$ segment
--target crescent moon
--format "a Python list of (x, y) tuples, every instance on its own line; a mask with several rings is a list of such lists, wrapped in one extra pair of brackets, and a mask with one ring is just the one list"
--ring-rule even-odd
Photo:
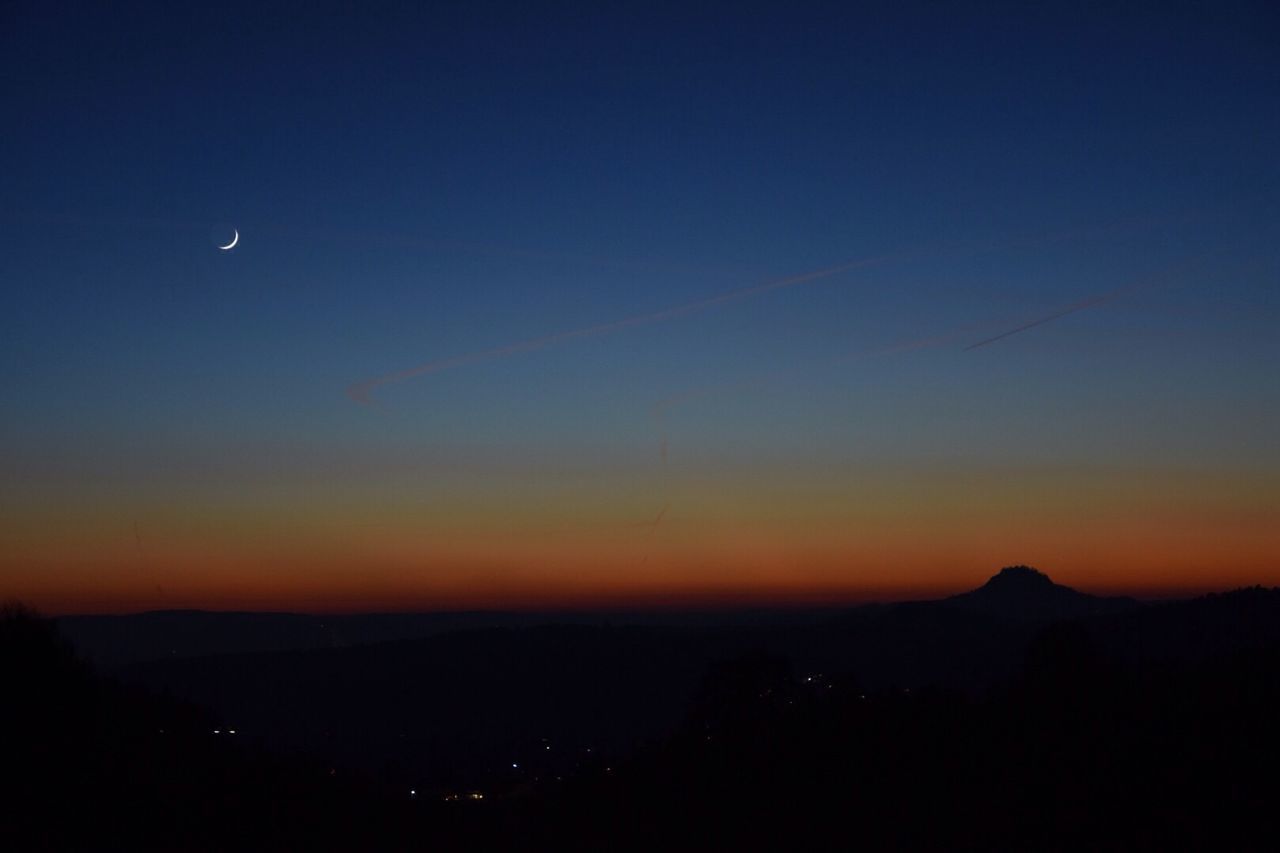
[(233, 248), (237, 245), (239, 238), (238, 230), (233, 229), (234, 235), (232, 241), (226, 245), (221, 245), (216, 247), (223, 251), (227, 251)]

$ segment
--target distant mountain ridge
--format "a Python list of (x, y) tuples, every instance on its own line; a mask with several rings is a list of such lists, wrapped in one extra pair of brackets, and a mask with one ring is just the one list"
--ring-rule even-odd
[(1120, 614), (1142, 607), (1133, 598), (1093, 596), (1056, 583), (1036, 569), (1020, 565), (1005, 568), (974, 590), (937, 600), (864, 605), (848, 610), (835, 603), (822, 607), (691, 612), (671, 611), (491, 611), (326, 615), (186, 610), (154, 611), (129, 615), (82, 615), (58, 618), (59, 629), (87, 659), (107, 669), (155, 660), (310, 649), (336, 649), (384, 642), (420, 639), (458, 631), (497, 628), (527, 628), (546, 624), (687, 626), (747, 628), (817, 625), (832, 619), (857, 627), (857, 631), (901, 630), (912, 648), (923, 648), (922, 637), (935, 637), (940, 648), (952, 642), (943, 638), (956, 631), (985, 631), (992, 618), (1019, 632), (1050, 622)]
[(1044, 573), (1023, 564), (1004, 568), (979, 588), (943, 599), (942, 604), (1018, 620), (1045, 621), (1081, 618), (1123, 612), (1140, 606), (1137, 600), (1127, 597), (1103, 597), (1087, 594), (1054, 582)]

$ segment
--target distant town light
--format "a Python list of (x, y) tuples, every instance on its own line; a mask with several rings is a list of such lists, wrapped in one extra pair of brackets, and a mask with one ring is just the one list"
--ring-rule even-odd
[(214, 729), (213, 732), (215, 735), (221, 733), (221, 730), (217, 729)]
[(511, 766), (514, 769), (518, 769), (519, 765), (516, 763), (512, 763)]

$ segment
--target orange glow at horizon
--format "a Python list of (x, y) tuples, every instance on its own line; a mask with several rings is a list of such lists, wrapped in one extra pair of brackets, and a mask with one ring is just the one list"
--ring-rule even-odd
[(1154, 470), (865, 465), (849, 467), (763, 466), (715, 473), (693, 471), (618, 494), (573, 482), (486, 492), (455, 481), (427, 491), (409, 483), (385, 484), (367, 494), (297, 487), (255, 492), (256, 501), (227, 494), (183, 505), (158, 492), (125, 508), (108, 495), (52, 492), (9, 509), (1, 525), (3, 597), (21, 599), (51, 614), (182, 608), (310, 611), (432, 610), (841, 603), (931, 597), (975, 587), (1001, 567), (1021, 562), (1039, 567), (1059, 582), (1092, 592), (1167, 595), (1280, 582), (1280, 513), (1264, 475)]

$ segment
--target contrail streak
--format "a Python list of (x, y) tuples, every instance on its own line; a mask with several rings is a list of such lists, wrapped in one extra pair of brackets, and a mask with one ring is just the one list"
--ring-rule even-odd
[(965, 347), (963, 351), (969, 351), (989, 345), (1008, 337), (1101, 303), (1112, 300), (1121, 293), (1117, 291), (1109, 294), (1101, 295), (1082, 300), (1048, 315), (1023, 324), (1014, 328)]
[(1123, 295), (1158, 285), (1191, 266), (1209, 253), (1205, 252), (1185, 259), (1178, 263), (1139, 280), (1106, 293), (1097, 294), (1061, 308), (1047, 315), (1027, 322), (996, 335), (979, 341), (964, 348), (966, 352), (992, 344), (1011, 336), (1082, 310), (1111, 301)]
[(910, 253), (895, 253), (857, 260), (826, 268), (725, 292), (698, 300), (648, 313), (640, 314), (605, 323), (569, 330), (493, 348), (427, 362), (414, 367), (359, 382), (348, 387), (347, 394), (354, 401), (364, 404), (371, 402), (371, 395), (376, 388), (415, 377), (439, 372), (467, 365), (495, 360), (518, 354), (542, 349), (573, 340), (606, 335), (627, 329), (683, 317), (763, 293), (794, 287), (856, 269), (871, 267), (905, 257)]
[[(440, 372), (467, 365), (496, 360), (549, 347), (573, 340), (607, 335), (627, 329), (683, 317), (763, 293), (794, 287), (856, 269), (871, 267), (924, 254), (929, 250), (923, 246), (852, 261), (839, 265), (724, 292), (698, 300), (648, 313), (634, 315), (614, 321), (568, 330), (497, 347), (431, 361), (409, 368), (351, 384), (345, 392), (356, 403), (371, 404), (373, 391), (379, 387), (419, 376)], [(1019, 332), (1109, 300), (1125, 292), (1149, 285), (1144, 283), (1120, 289), (1112, 293), (1090, 298), (1001, 334), (969, 346), (967, 350), (985, 346)], [(1023, 242), (1074, 238), (1107, 229), (1095, 228), (1064, 232), (1051, 232), (1023, 239)], [(971, 247), (981, 251), (1014, 241), (1006, 239)]]

